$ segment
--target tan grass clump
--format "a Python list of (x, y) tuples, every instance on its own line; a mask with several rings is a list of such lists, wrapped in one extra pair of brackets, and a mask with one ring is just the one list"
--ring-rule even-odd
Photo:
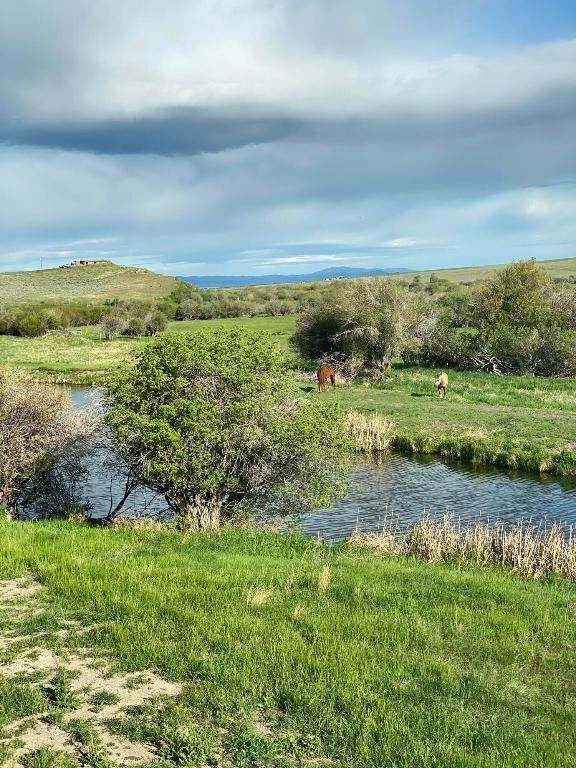
[(399, 540), (391, 530), (385, 529), (377, 533), (363, 533), (357, 530), (353, 532), (348, 542), (354, 546), (365, 547), (386, 555), (396, 555), (401, 554), (401, 545)]
[(111, 525), (117, 528), (128, 528), (140, 530), (159, 531), (168, 531), (173, 527), (169, 524), (152, 518), (142, 516), (138, 517), (118, 517), (113, 519)]
[(255, 607), (259, 607), (267, 601), (271, 594), (272, 591), (261, 588), (254, 588), (249, 591), (247, 598), (247, 604)]
[(349, 411), (346, 416), (346, 423), (349, 433), (356, 443), (358, 450), (373, 453), (385, 451), (390, 448), (394, 437), (394, 422), (382, 415), (377, 413), (367, 416), (356, 411)]
[(484, 439), (488, 437), (486, 430), (482, 428), (478, 428), (474, 429), (470, 429), (464, 432), (464, 436), (467, 437), (477, 439)]
[(480, 565), (498, 565), (534, 578), (539, 578), (547, 574), (556, 574), (576, 582), (576, 540), (571, 531), (567, 537), (558, 525), (543, 527), (519, 522), (507, 527), (500, 521), (493, 524), (478, 523), (463, 527), (448, 514), (440, 518), (423, 517), (401, 535), (388, 524), (380, 533), (363, 534), (355, 531), (350, 540), (351, 545), (367, 547), (383, 554), (414, 556), (431, 563), (450, 561), (471, 562)]
[(324, 593), (328, 590), (330, 582), (331, 574), (331, 570), (329, 565), (325, 565), (320, 573), (318, 583), (318, 588), (319, 592)]

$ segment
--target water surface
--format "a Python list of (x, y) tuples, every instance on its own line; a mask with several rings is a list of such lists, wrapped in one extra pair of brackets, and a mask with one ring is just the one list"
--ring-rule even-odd
[[(308, 535), (318, 535), (331, 542), (347, 537), (356, 529), (367, 532), (379, 530), (386, 519), (394, 519), (401, 527), (408, 525), (425, 513), (436, 516), (448, 511), (465, 523), (477, 520), (530, 521), (537, 524), (556, 522), (567, 527), (576, 523), (576, 482), (562, 478), (518, 472), (506, 472), (491, 468), (481, 468), (463, 464), (448, 464), (437, 459), (390, 454), (383, 457), (378, 463), (360, 462), (350, 474), (352, 484), (349, 494), (329, 509), (304, 515), (300, 523), (301, 530)], [(100, 458), (92, 466), (86, 492), (92, 503), (92, 515), (103, 516), (121, 495), (121, 484), (112, 478)], [(161, 514), (166, 508), (165, 500), (152, 493), (141, 491), (131, 499), (125, 510), (131, 514)], [(70, 391), (75, 405), (86, 404), (94, 394), (87, 388), (75, 388)]]

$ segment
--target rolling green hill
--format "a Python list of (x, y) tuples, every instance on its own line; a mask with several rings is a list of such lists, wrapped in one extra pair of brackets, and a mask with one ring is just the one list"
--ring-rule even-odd
[[(434, 274), (439, 278), (456, 283), (466, 283), (485, 279), (495, 272), (503, 270), (510, 262), (503, 264), (468, 267), (424, 270), (391, 274), (388, 279), (411, 281), (415, 275), (420, 275), (423, 282), (428, 282), (430, 275)], [(576, 276), (576, 258), (549, 260), (540, 260), (537, 262), (554, 277), (563, 277)]]
[(32, 271), (0, 273), (0, 304), (7, 305), (53, 302), (75, 302), (80, 300), (94, 302), (115, 298), (134, 299), (155, 299), (164, 297), (171, 293), (180, 282), (177, 278), (165, 276), (140, 268), (128, 267), (108, 263), (103, 264), (83, 266), (67, 269), (56, 268)]

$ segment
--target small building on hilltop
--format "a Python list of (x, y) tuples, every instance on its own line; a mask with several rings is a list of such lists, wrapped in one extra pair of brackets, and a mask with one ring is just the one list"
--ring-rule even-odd
[(90, 265), (107, 264), (111, 264), (112, 262), (106, 259), (76, 259), (71, 262), (67, 264), (61, 265), (61, 268), (71, 268)]

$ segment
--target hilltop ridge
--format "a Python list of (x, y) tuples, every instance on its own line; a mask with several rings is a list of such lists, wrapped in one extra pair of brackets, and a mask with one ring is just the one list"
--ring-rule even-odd
[(74, 302), (79, 301), (96, 302), (108, 299), (158, 299), (170, 294), (181, 282), (178, 278), (162, 275), (140, 267), (131, 267), (118, 265), (110, 262), (64, 268), (54, 268), (41, 270), (0, 273), (0, 304), (11, 305), (52, 302)]

